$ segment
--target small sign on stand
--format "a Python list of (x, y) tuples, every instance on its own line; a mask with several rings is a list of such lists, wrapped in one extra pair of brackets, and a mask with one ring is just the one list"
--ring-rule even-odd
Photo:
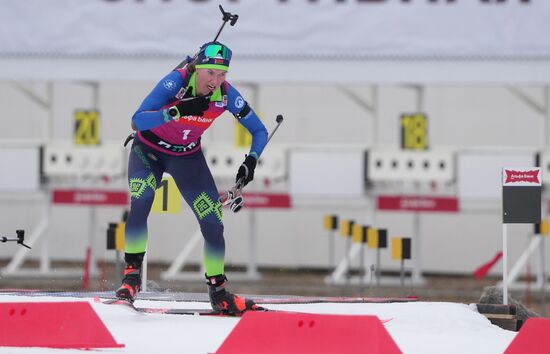
[(502, 173), (502, 205), (503, 227), (503, 304), (508, 305), (508, 280), (507, 257), (507, 224), (516, 223), (528, 223), (539, 224), (541, 221), (541, 191), (542, 193), (541, 170), (538, 166), (530, 168), (503, 168)]

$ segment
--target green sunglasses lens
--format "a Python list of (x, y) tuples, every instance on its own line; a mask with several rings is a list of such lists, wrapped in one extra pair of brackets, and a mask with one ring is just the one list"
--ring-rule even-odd
[(215, 57), (219, 57), (224, 58), (222, 51), (222, 46), (220, 45), (210, 45), (205, 48), (205, 56), (208, 57), (212, 58)]

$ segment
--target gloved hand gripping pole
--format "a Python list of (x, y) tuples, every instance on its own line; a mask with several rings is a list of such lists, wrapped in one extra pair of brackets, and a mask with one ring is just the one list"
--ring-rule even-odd
[[(242, 195), (242, 190), (244, 187), (244, 177), (241, 177), (232, 188), (219, 197), (219, 202), (224, 206), (230, 205), (230, 210), (236, 213), (241, 210), (244, 205), (244, 199)], [(283, 121), (283, 116), (279, 114), (276, 118), (277, 124), (271, 133), (270, 133), (266, 142), (266, 147), (269, 142)]]

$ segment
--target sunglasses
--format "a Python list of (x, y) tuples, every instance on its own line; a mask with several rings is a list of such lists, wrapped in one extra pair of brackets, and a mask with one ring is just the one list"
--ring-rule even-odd
[(210, 44), (204, 49), (204, 53), (205, 57), (210, 58), (220, 59), (227, 60), (231, 60), (231, 52), (224, 46), (217, 44)]

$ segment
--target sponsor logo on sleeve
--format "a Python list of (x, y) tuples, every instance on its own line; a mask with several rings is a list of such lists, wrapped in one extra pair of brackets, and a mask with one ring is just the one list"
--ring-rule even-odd
[(163, 82), (164, 89), (165, 87), (168, 90), (172, 91), (176, 89), (176, 83), (172, 80), (168, 79)]
[(225, 107), (226, 105), (227, 107), (227, 95), (223, 95), (222, 100), (223, 101), (215, 102), (215, 106), (221, 108)]
[(235, 107), (240, 109), (241, 108), (243, 107), (245, 103), (244, 99), (240, 96), (238, 96), (235, 100)]
[(187, 88), (183, 87), (182, 87), (175, 96), (176, 98), (180, 100), (183, 99), (184, 96), (187, 90)]

